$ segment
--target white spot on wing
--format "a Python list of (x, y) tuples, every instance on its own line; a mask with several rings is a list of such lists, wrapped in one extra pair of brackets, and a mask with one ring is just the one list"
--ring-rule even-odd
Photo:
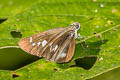
[(52, 42), (49, 44), (50, 48), (50, 52), (52, 50), (52, 46), (53, 42)]
[(62, 58), (66, 57), (66, 53), (63, 52), (60, 57)]
[(58, 47), (58, 45), (56, 45), (54, 49), (54, 52)]
[(32, 46), (35, 46), (36, 44), (37, 43), (32, 43)]
[(38, 41), (37, 46), (40, 46), (41, 42), (39, 42)]
[(52, 42), (48, 45), (52, 46), (53, 42)]
[(71, 33), (70, 37), (73, 37), (73, 33)]
[(59, 54), (56, 59), (57, 60), (58, 60), (62, 58), (66, 57), (66, 53), (62, 52), (64, 53)]
[(44, 47), (47, 43), (46, 39), (45, 41), (44, 39), (42, 42), (42, 47)]
[(30, 37), (30, 43), (32, 43), (32, 37)]

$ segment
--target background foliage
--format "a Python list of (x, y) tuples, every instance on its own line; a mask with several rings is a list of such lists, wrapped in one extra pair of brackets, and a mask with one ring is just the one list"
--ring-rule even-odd
[[(120, 2), (116, 0), (117, 1), (107, 0), (109, 1), (89, 0), (85, 1), (79, 0), (63, 0), (65, 1), (59, 0), (35, 0), (24, 1), (22, 0), (5, 0), (0, 2), (0, 10), (2, 11), (0, 14), (0, 33), (1, 31), (0, 38), (0, 73), (0, 79), (3, 80), (11, 80), (9, 79), (16, 80), (24, 80), (22, 79), (29, 80), (74, 80), (83, 80), (92, 78), (92, 80), (99, 79), (106, 79), (111, 80), (115, 77), (107, 77), (116, 73), (116, 77), (119, 72), (120, 62), (120, 30), (119, 26), (120, 14)], [(77, 31), (83, 36), (85, 36), (85, 39), (81, 40), (76, 40), (76, 44), (75, 55), (71, 62), (63, 64), (58, 64), (51, 62), (47, 62), (44, 58), (40, 59), (38, 57), (30, 55), (26, 53), (17, 47), (17, 44), (20, 39), (25, 37), (30, 36), (36, 33), (46, 31), (46, 30), (58, 27), (65, 27), (69, 26), (69, 25), (74, 22), (80, 22), (81, 24), (81, 30)], [(100, 75), (100, 73), (102, 77), (96, 77), (94, 76)], [(110, 71), (109, 74), (105, 72)], [(111, 71), (113, 69), (117, 69), (113, 71)], [(86, 44), (85, 42), (84, 40), (86, 40)], [(115, 80), (119, 80), (119, 78), (117, 79)]]

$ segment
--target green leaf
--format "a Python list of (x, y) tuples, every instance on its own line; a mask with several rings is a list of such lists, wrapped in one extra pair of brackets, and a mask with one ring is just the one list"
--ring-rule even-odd
[(0, 3), (0, 12), (1, 10), (0, 15), (0, 20), (3, 19), (5, 19), (17, 14), (18, 13), (19, 13), (25, 9), (29, 7), (39, 1), (37, 0), (24, 0), (26, 1), (22, 0), (1, 0)]
[[(43, 79), (48, 80), (48, 79), (53, 80), (83, 80), (91, 78), (118, 67), (120, 67), (120, 54), (119, 56), (120, 50), (120, 33), (119, 20), (120, 20), (119, 16), (120, 10), (119, 12), (120, 6), (119, 8), (120, 3), (116, 2), (113, 3), (109, 1), (110, 2), (102, 2), (92, 1), (86, 2), (75, 0), (65, 0), (64, 2), (59, 0), (58, 1), (54, 0), (48, 1), (50, 0), (45, 0), (47, 1), (40, 2), (26, 10), (18, 14), (14, 17), (12, 17), (7, 21), (5, 23), (1, 24), (0, 29), (1, 34), (0, 43), (1, 48), (0, 49), (4, 49), (5, 47), (3, 46), (17, 46), (18, 41), (22, 38), (33, 35), (33, 34), (57, 27), (66, 27), (70, 25), (71, 23), (76, 22), (80, 22), (81, 24), (81, 29), (78, 33), (82, 34), (81, 35), (87, 37), (81, 41), (77, 40), (76, 39), (76, 44), (75, 55), (71, 62), (63, 64), (57, 64), (53, 62), (47, 62), (44, 58), (37, 61), (31, 64), (21, 68), (14, 71), (12, 72), (20, 76), (14, 77), (15, 80), (19, 79), (20, 80), (26, 79), (24, 80), (39, 80)], [(3, 71), (0, 72), (1, 74)]]

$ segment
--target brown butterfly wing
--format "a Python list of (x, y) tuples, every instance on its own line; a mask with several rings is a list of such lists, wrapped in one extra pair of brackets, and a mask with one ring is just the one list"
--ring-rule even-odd
[[(60, 63), (67, 62), (71, 60), (74, 54), (75, 45), (74, 32), (75, 31), (70, 31), (66, 32), (66, 33), (62, 35), (53, 42), (52, 46), (48, 46), (44, 52), (43, 56), (47, 59), (46, 60), (50, 61), (54, 61), (58, 63)], [(56, 47), (57, 45), (57, 49)], [(50, 49), (51, 47), (51, 51)]]
[[(31, 36), (32, 38), (32, 43), (30, 41), (30, 37), (28, 37), (23, 39), (19, 41), (19, 45), (21, 49), (22, 48), (25, 51), (33, 55), (35, 55), (41, 57), (45, 57), (46, 59), (46, 60), (50, 61), (54, 61), (58, 63), (66, 62), (70, 61), (74, 54), (75, 42), (74, 35), (74, 31), (70, 31), (69, 29), (63, 28), (59, 28), (50, 30), (40, 33), (39, 33), (35, 35)], [(44, 41), (42, 40), (46, 40), (48, 42), (45, 47), (42, 47), (42, 45), (39, 45), (38, 47), (37, 43)], [(61, 53), (65, 53), (65, 56), (63, 54)], [(61, 55), (64, 56), (64, 57), (61, 57)], [(52, 42), (52, 46), (50, 45)], [(35, 42), (35, 45), (32, 44), (34, 44)], [(57, 44), (57, 48), (56, 46)]]
[[(30, 54), (38, 56), (40, 54), (38, 52), (43, 48), (41, 44), (38, 45), (38, 43), (42, 42), (44, 40), (48, 41), (57, 34), (58, 34), (64, 30), (66, 28), (55, 28), (57, 29), (52, 29), (47, 31), (36, 34), (32, 36), (31, 37), (31, 41), (33, 42), (30, 42), (30, 37), (25, 38), (21, 40), (20, 40), (18, 44), (19, 44), (20, 48), (28, 53), (30, 53)], [(41, 57), (40, 55), (39, 57)]]
[(45, 47), (48, 47), (44, 50), (43, 55), (47, 60), (51, 59), (52, 56), (56, 56), (53, 54), (57, 53), (57, 52), (61, 47), (62, 45), (69, 35), (70, 34), (66, 34), (66, 33), (62, 35), (61, 34), (57, 35), (56, 37), (60, 35), (61, 35), (60, 37), (55, 39), (56, 40), (52, 39), (54, 41), (51, 41), (52, 45), (51, 46), (49, 42), (49, 45)]
[[(65, 59), (60, 59), (60, 62), (67, 62), (71, 60), (74, 55), (75, 45), (75, 39), (73, 38), (70, 44), (67, 46), (68, 48), (67, 55)], [(69, 46), (70, 47), (68, 47), (68, 46)]]

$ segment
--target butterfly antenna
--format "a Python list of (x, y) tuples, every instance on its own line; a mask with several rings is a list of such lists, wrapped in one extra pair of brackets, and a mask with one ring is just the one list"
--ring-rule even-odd
[(82, 23), (90, 21), (94, 19), (93, 17), (91, 18), (90, 18), (87, 20), (81, 21), (78, 23)]

